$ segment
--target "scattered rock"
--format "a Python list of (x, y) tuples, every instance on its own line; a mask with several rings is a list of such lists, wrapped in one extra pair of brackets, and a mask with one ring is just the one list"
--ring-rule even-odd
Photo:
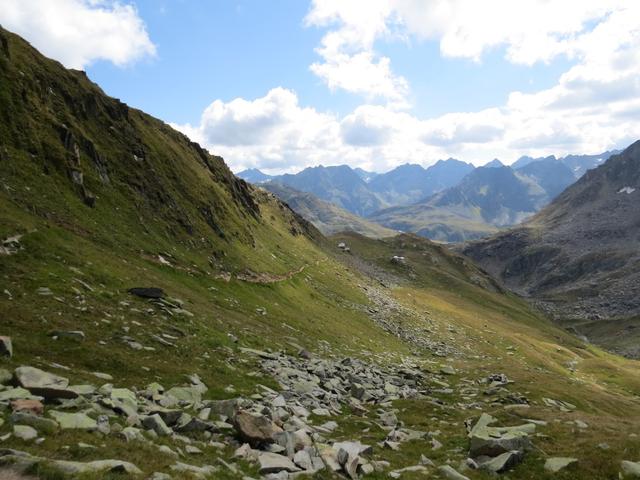
[(164, 291), (160, 288), (154, 287), (136, 287), (128, 289), (128, 293), (142, 298), (153, 299), (162, 299), (165, 295)]
[(142, 419), (142, 425), (146, 428), (153, 431), (160, 436), (167, 436), (172, 434), (172, 430), (166, 425), (162, 418), (158, 414), (154, 414), (146, 417)]
[(282, 471), (291, 472), (297, 472), (301, 470), (288, 458), (282, 455), (266, 452), (261, 452), (258, 457), (258, 461), (261, 474), (277, 473)]
[(546, 461), (544, 466), (545, 470), (555, 473), (565, 468), (578, 462), (578, 459), (569, 457), (549, 457)]
[(640, 462), (622, 461), (621, 464), (621, 478), (629, 478), (631, 479), (636, 478), (640, 478)]
[(83, 331), (78, 330), (72, 331), (60, 331), (57, 330), (49, 332), (49, 336), (50, 336), (54, 339), (68, 339), (76, 341), (82, 341), (85, 339), (85, 335)]
[(271, 420), (265, 416), (261, 415), (255, 415), (241, 410), (234, 418), (234, 426), (240, 438), (254, 446), (267, 443), (274, 443), (276, 434), (284, 432)]
[(58, 423), (61, 429), (97, 430), (97, 421), (83, 413), (70, 413), (52, 410), (47, 413)]
[(13, 430), (13, 435), (18, 438), (24, 441), (30, 441), (36, 439), (39, 433), (33, 428), (29, 426), (23, 425), (14, 425)]
[(439, 473), (449, 480), (470, 480), (469, 478), (463, 475), (458, 472), (452, 467), (448, 465), (444, 465), (437, 468)]

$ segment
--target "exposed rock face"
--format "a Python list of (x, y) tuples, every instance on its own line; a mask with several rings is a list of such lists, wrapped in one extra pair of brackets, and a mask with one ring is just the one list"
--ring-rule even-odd
[[(640, 315), (640, 209), (638, 205), (640, 197), (640, 142), (636, 142), (619, 155), (614, 155), (603, 165), (587, 173), (532, 219), (521, 226), (487, 239), (469, 244), (462, 251), (471, 257), (513, 291), (532, 299), (575, 333), (586, 335), (591, 340), (625, 354), (636, 356), (640, 354), (637, 344), (637, 336), (631, 330), (637, 323), (618, 320)], [(629, 328), (628, 335), (617, 335), (621, 328)], [(617, 319), (617, 324), (606, 324), (610, 319)]]

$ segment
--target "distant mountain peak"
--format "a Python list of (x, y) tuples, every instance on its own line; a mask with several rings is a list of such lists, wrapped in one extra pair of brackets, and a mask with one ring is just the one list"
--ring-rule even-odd
[(493, 160), (482, 166), (485, 168), (497, 168), (506, 166), (499, 160), (500, 159), (495, 158)]

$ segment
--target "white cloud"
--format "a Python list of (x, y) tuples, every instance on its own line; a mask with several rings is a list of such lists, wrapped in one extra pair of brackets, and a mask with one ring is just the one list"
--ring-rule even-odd
[[(199, 125), (180, 127), (187, 133), (227, 159), (233, 168), (259, 167), (276, 174), (319, 164), (344, 164), (382, 171), (406, 162), (426, 164), (451, 156), (481, 164), (496, 157), (508, 163), (525, 154), (534, 156), (594, 153), (623, 146), (640, 137), (640, 26), (640, 2), (633, 0), (483, 0), (372, 0), (365, 3), (358, 0), (314, 0), (305, 21), (309, 25), (327, 29), (317, 50), (321, 60), (310, 67), (329, 87), (363, 95), (368, 102), (340, 118), (299, 104), (296, 93), (278, 87), (257, 100), (214, 101), (205, 111)], [(375, 42), (396, 38), (438, 40), (442, 55), (481, 61), (484, 54), (494, 48), (504, 48), (506, 61), (527, 65), (549, 61), (561, 55), (570, 59), (571, 64), (553, 87), (531, 93), (512, 92), (504, 104), (473, 112), (453, 112), (434, 118), (419, 118), (405, 109), (410, 88), (406, 79), (392, 71), (391, 60), (376, 53)]]
[(393, 25), (390, 25), (391, 6), (387, 0), (368, 0), (365, 4), (352, 0), (313, 0), (311, 9), (305, 19), (306, 25), (326, 28), (335, 27), (324, 35), (316, 52), (321, 56), (323, 61), (312, 64), (309, 68), (332, 89), (340, 88), (352, 93), (360, 94), (371, 100), (382, 98), (395, 108), (404, 108), (408, 106), (406, 98), (409, 91), (408, 83), (404, 77), (393, 74), (388, 57), (377, 55), (374, 50), (374, 43), (377, 38), (383, 36), (392, 36)]
[(81, 69), (98, 60), (110, 61), (118, 66), (124, 66), (148, 56), (154, 56), (157, 50), (149, 37), (144, 23), (132, 5), (113, 0), (2, 0), (0, 10), (0, 23), (6, 28), (24, 37), (44, 54), (61, 62), (67, 67)]

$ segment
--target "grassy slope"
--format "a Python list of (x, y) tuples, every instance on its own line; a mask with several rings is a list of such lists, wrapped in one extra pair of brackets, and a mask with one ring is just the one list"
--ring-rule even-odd
[[(1, 290), (0, 297), (1, 332), (14, 338), (15, 357), (1, 362), (1, 369), (29, 364), (56, 371), (52, 363), (66, 365), (70, 371), (58, 371), (78, 383), (102, 383), (89, 372), (98, 371), (113, 374), (116, 386), (143, 386), (155, 380), (167, 386), (183, 382), (185, 374), (198, 373), (210, 387), (207, 397), (220, 398), (252, 393), (257, 383), (272, 384), (271, 380), (255, 374), (256, 366), (239, 355), (228, 333), (238, 336), (242, 346), (296, 350), (294, 343), (322, 353), (321, 339), (331, 343), (333, 352), (393, 361), (412, 354), (412, 347), (380, 329), (363, 312), (368, 301), (357, 284), (374, 283), (350, 257), (334, 251), (308, 227), (278, 202), (233, 180), (220, 158), (205, 156), (182, 136), (140, 112), (128, 110), (128, 115), (110, 114), (119, 104), (106, 98), (79, 73), (65, 73), (59, 65), (41, 59), (15, 37), (3, 33), (9, 44), (10, 60), (0, 52), (1, 74), (9, 80), (0, 82), (0, 153), (0, 239), (21, 232), (23, 249), (14, 255), (0, 257)], [(478, 281), (490, 286), (475, 267), (436, 246), (419, 240), (370, 241), (357, 236), (347, 236), (354, 253), (403, 280), (391, 292), (402, 303), (429, 316), (433, 337), (457, 345), (464, 354), (451, 359), (462, 372), (453, 382), (502, 370), (517, 381), (516, 387), (534, 401), (544, 395), (570, 401), (581, 407), (578, 413), (564, 414), (533, 408), (525, 415), (562, 420), (579, 416), (593, 427), (576, 435), (562, 423), (552, 425), (550, 439), (537, 439), (535, 444), (551, 453), (574, 453), (587, 460), (576, 472), (597, 471), (595, 478), (612, 478), (617, 460), (639, 455), (637, 440), (628, 438), (639, 410), (634, 397), (640, 392), (635, 364), (585, 346), (548, 323), (516, 298), (477, 286)], [(416, 428), (444, 431), (445, 449), (431, 453), (424, 441), (404, 446), (400, 452), (376, 452), (401, 467), (414, 463), (422, 452), (440, 462), (463, 455), (447, 448), (465, 448), (463, 420), (480, 412), (437, 408), (427, 402), (399, 402), (404, 421)], [(166, 467), (171, 461), (144, 444), (133, 448), (110, 436), (97, 451), (77, 449), (76, 442), (96, 443), (95, 435), (67, 433), (50, 437), (39, 447), (11, 439), (3, 444), (63, 459), (85, 460), (112, 457), (132, 461), (148, 472)], [(57, 129), (64, 122), (77, 138), (89, 138), (109, 166), (110, 183), (102, 184), (85, 148), (81, 149), (81, 166), (87, 187), (98, 197), (95, 207), (88, 207), (68, 177), (68, 155)], [(194, 317), (164, 316), (146, 302), (126, 294), (127, 288), (140, 285), (163, 287), (171, 296), (181, 298)], [(280, 275), (303, 266), (305, 270), (286, 281), (265, 285), (218, 278), (220, 274), (249, 270)], [(370, 441), (383, 435), (377, 427), (362, 435), (361, 417), (344, 415), (342, 435)], [(53, 329), (82, 329), (87, 335), (85, 342), (54, 341), (46, 335)], [(541, 454), (532, 454), (515, 478), (539, 478)], [(161, 346), (150, 335), (177, 329), (184, 333), (174, 348)], [(121, 342), (125, 334), (157, 350), (136, 352)], [(422, 353), (413, 359), (434, 370), (445, 360)], [(214, 209), (218, 230), (209, 226), (198, 207), (208, 206)], [(390, 254), (406, 254), (410, 268), (388, 264)], [(203, 458), (188, 458), (190, 463), (208, 463), (219, 454), (208, 448)], [(146, 156), (142, 166), (132, 161), (132, 150), (141, 145)], [(247, 193), (259, 206), (259, 214), (240, 202)], [(580, 358), (575, 375), (563, 365), (573, 358)], [(594, 448), (604, 439), (613, 447), (607, 454)], [(37, 295), (37, 288), (47, 286), (54, 292), (52, 296)], [(161, 252), (173, 265), (168, 267), (157, 260)], [(255, 311), (266, 307), (267, 316)], [(508, 412), (497, 412), (504, 421)], [(225, 391), (232, 384), (237, 393)], [(78, 280), (92, 286), (88, 291)]]
[[(522, 417), (547, 420), (550, 425), (539, 430), (547, 436), (533, 439), (537, 449), (512, 474), (511, 478), (616, 478), (621, 459), (636, 460), (640, 455), (640, 440), (632, 435), (637, 433), (636, 419), (640, 411), (637, 399), (640, 392), (640, 377), (637, 373), (638, 363), (609, 354), (582, 342), (556, 327), (517, 297), (475, 285), (464, 279), (476, 274), (442, 247), (408, 236), (376, 241), (353, 235), (338, 235), (333, 240), (348, 242), (355, 257), (360, 255), (383, 272), (394, 274), (398, 280), (392, 290), (394, 297), (403, 304), (427, 316), (432, 337), (457, 346), (462, 353), (452, 358), (460, 374), (453, 377), (452, 384), (482, 378), (492, 373), (503, 372), (516, 382), (510, 389), (524, 394), (533, 404), (531, 408), (519, 411), (489, 405), (484, 409), (507, 424), (523, 423)], [(404, 401), (400, 403), (405, 421), (423, 429), (444, 431), (450, 448), (465, 447), (463, 421), (478, 414), (478, 410), (456, 409), (439, 409), (423, 402)], [(432, 451), (417, 442), (414, 447), (393, 453), (398, 466), (416, 463), (422, 452), (435, 461), (451, 458), (451, 450)], [(545, 454), (552, 456), (574, 456), (580, 459), (579, 465), (557, 475), (547, 474), (542, 468)], [(542, 397), (567, 401), (579, 407), (574, 413), (564, 413), (541, 405)], [(397, 266), (388, 261), (393, 254), (407, 257), (407, 266)], [(590, 425), (583, 431), (565, 422), (579, 418)], [(598, 449), (597, 444), (607, 442), (611, 450)], [(483, 474), (466, 472), (470, 478), (484, 478)], [(576, 361), (575, 372), (568, 368), (569, 361)], [(454, 402), (462, 397), (455, 394), (448, 399)], [(442, 418), (454, 424), (439, 423)]]

